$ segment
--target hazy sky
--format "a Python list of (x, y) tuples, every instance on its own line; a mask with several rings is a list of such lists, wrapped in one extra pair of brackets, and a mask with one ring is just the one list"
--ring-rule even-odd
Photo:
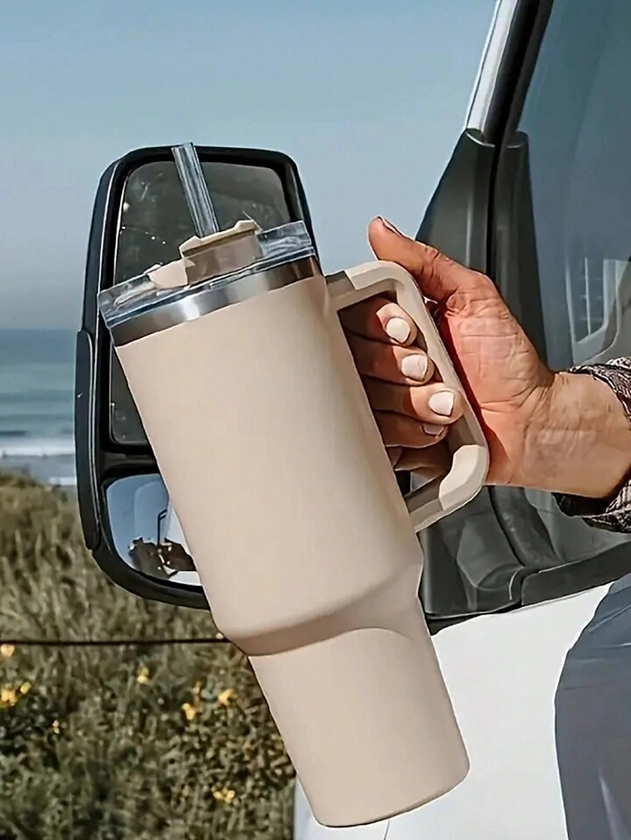
[(0, 37), (0, 326), (76, 326), (79, 317), (86, 243), (95, 188), (106, 165), (134, 147), (185, 142), (275, 148), (290, 154), (298, 163), (310, 203), (325, 270), (330, 272), (366, 259), (365, 225), (374, 214), (384, 214), (405, 230), (413, 233), (460, 131), (493, 8), (493, 0), (313, 0), (303, 6), (295, 0), (150, 0), (32, 0), (3, 4)]

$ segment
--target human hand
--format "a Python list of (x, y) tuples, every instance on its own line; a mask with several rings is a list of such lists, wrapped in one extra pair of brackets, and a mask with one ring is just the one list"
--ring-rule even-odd
[[(409, 239), (379, 218), (369, 226), (369, 241), (377, 258), (401, 264), (415, 279), (425, 297), (436, 303), (431, 307), (442, 337), (485, 433), (490, 451), (490, 466), (487, 481), (491, 484), (537, 485), (542, 459), (541, 449), (531, 445), (533, 428), (547, 423), (551, 390), (555, 377), (543, 362), (489, 278), (457, 264), (432, 248)], [(340, 317), (394, 468), (429, 474), (444, 472), (450, 461), (444, 442), (449, 426), (462, 416), (465, 398), (437, 380), (432, 362), (416, 345), (416, 328), (410, 317), (394, 303), (380, 296), (347, 309)]]

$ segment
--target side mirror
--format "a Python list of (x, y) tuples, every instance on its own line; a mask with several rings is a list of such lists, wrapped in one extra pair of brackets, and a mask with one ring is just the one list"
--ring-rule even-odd
[[(206, 609), (208, 605), (169, 502), (154, 457), (97, 308), (98, 292), (141, 273), (153, 265), (178, 258), (178, 246), (194, 232), (170, 146), (134, 150), (109, 166), (101, 177), (96, 196), (89, 238), (82, 321), (76, 348), (75, 428), (79, 506), (86, 544), (104, 573), (117, 584), (138, 596), (177, 605)], [(248, 216), (267, 229), (293, 221), (304, 221), (314, 242), (312, 224), (297, 168), (290, 158), (279, 152), (230, 148), (196, 147), (222, 228)], [(177, 382), (164, 381), (164, 399), (177, 399)]]

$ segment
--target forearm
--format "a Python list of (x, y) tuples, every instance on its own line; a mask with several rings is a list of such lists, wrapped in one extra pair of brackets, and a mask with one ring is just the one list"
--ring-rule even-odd
[[(589, 373), (558, 373), (528, 431), (525, 462), (534, 465), (529, 474), (523, 477), (524, 486), (590, 499), (607, 499), (613, 497), (631, 473), (631, 422), (619, 395), (610, 385)], [(631, 372), (624, 372), (631, 382)]]

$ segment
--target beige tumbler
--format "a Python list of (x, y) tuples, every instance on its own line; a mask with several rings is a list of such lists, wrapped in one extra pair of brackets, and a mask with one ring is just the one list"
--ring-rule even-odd
[(396, 264), (375, 261), (327, 278), (322, 275), (304, 225), (296, 222), (264, 233), (247, 221), (226, 232), (183, 243), (180, 260), (102, 293), (100, 305), (219, 630), (248, 656), (318, 822), (331, 827), (353, 826), (384, 819), (428, 803), (455, 787), (468, 773), (468, 759), (418, 598), (422, 556), (416, 533), (471, 500), (486, 480), (488, 453), (482, 431), (470, 407), (448, 436), (453, 458), (450, 472), (403, 499), (337, 315), (340, 310), (379, 293), (391, 294), (415, 321), (443, 381), (459, 388), (456, 374), (413, 278)]

